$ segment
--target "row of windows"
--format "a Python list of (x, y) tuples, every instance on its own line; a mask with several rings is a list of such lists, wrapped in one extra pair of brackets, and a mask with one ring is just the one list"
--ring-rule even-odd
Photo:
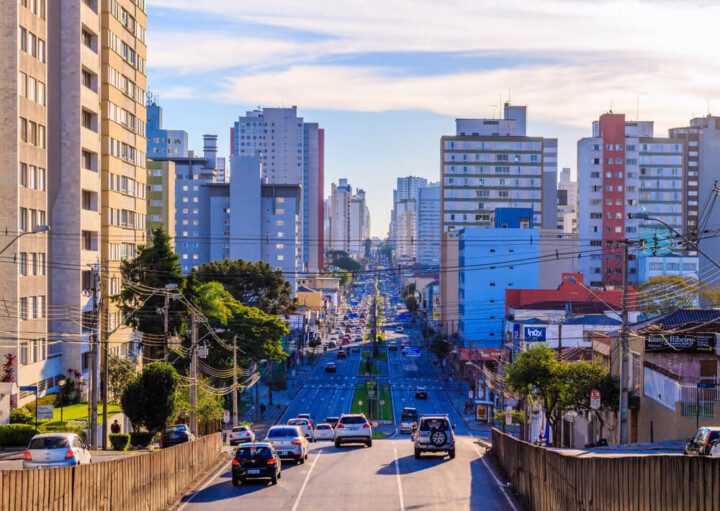
[(32, 13), (38, 16), (45, 21), (46, 17), (46, 4), (45, 0), (20, 0), (20, 4), (27, 9)]
[(107, 10), (137, 38), (144, 43), (145, 41), (145, 30), (143, 26), (137, 22), (133, 16), (127, 11), (115, 0), (107, 0)]
[(108, 138), (108, 151), (110, 155), (114, 156), (134, 165), (144, 167), (146, 164), (146, 153), (127, 143), (112, 138)]
[(21, 297), (20, 300), (20, 305), (19, 312), (20, 320), (41, 319), (46, 316), (46, 298), (43, 294), (39, 296)]
[(22, 72), (18, 72), (18, 93), (20, 96), (44, 106), (46, 105), (46, 91), (45, 84), (39, 80)]
[(649, 265), (649, 269), (655, 271), (663, 271), (661, 270), (670, 271), (688, 271), (693, 272), (697, 271), (697, 265), (693, 263), (673, 263), (651, 262)]
[(146, 219), (145, 214), (135, 212), (131, 210), (113, 208), (109, 208), (109, 224), (114, 226), (138, 229), (146, 229)]
[(46, 169), (20, 162), (19, 167), (19, 185), (22, 187), (44, 191), (46, 188)]
[(445, 141), (445, 149), (470, 150), (479, 151), (477, 150), (492, 151), (540, 151), (543, 145), (539, 142), (516, 142), (494, 141)]
[[(21, 365), (27, 365), (46, 360), (48, 356), (48, 342), (44, 337), (36, 340), (22, 341), (20, 344), (19, 357)], [(40, 388), (38, 388), (38, 393), (40, 392)]]
[(41, 148), (46, 148), (46, 127), (43, 125), (34, 121), (29, 120), (23, 117), (20, 117), (19, 135), (21, 141), (35, 146)]
[(35, 227), (41, 225), (46, 225), (46, 211), (21, 207), (19, 210), (19, 232), (29, 232)]
[(145, 94), (145, 90), (136, 85), (134, 81), (133, 81), (111, 66), (108, 66), (107, 71), (108, 82), (120, 90), (125, 94), (137, 102), (144, 106)]
[(131, 243), (110, 243), (109, 247), (110, 259), (113, 260), (134, 259), (137, 254), (137, 249), (135, 244)]
[(43, 63), (46, 63), (46, 42), (42, 39), (24, 27), (20, 27), (19, 34), (19, 46), (22, 51)]
[(113, 103), (108, 101), (107, 106), (108, 118), (113, 121), (125, 127), (134, 133), (144, 137), (146, 130), (146, 123), (141, 119), (132, 113)]
[(145, 59), (139, 56), (135, 50), (128, 44), (114, 33), (112, 31), (108, 31), (109, 36), (108, 39), (108, 47), (118, 54), (129, 64), (134, 68), (143, 74), (145, 74)]
[[(515, 154), (481, 153), (475, 153), (475, 158), (469, 158), (467, 153), (463, 153), (461, 160), (464, 161), (475, 161), (490, 162), (494, 161), (501, 162), (526, 162), (537, 163), (541, 161), (541, 154)], [(457, 154), (458, 159), (456, 160), (456, 153), (446, 153), (445, 162), (452, 161), (452, 162), (460, 160), (460, 154)], [(449, 160), (446, 156), (450, 156)]]
[(119, 175), (111, 172), (109, 175), (109, 183), (108, 183), (110, 190), (126, 194), (135, 197), (142, 198), (146, 198), (146, 186), (130, 177)]
[(21, 252), (19, 255), (19, 266), (18, 264), (19, 275), (24, 276), (42, 276), (46, 274), (46, 253), (35, 253)]

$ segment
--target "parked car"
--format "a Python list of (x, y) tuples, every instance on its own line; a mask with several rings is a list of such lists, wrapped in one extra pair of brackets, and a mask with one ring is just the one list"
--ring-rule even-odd
[(326, 372), (331, 372), (333, 373), (337, 371), (337, 365), (333, 362), (328, 362), (323, 365), (325, 373)]
[(232, 446), (248, 442), (255, 442), (255, 434), (249, 426), (244, 425), (242, 426), (233, 427), (230, 433), (229, 438), (229, 442), (231, 446)]
[(307, 459), (307, 454), (309, 446), (308, 440), (302, 430), (297, 426), (285, 425), (287, 426), (272, 426), (268, 431), (265, 440), (273, 446), (281, 458), (290, 458), (302, 463)]
[(393, 341), (389, 341), (387, 345), (388, 350), (395, 351), (398, 349), (397, 343)]
[(702, 427), (697, 430), (693, 437), (689, 439), (684, 449), (684, 454), (689, 455), (708, 455), (714, 442), (720, 440), (720, 427), (716, 426), (711, 427)]
[(404, 332), (404, 328), (401, 326), (397, 326), (395, 329), (395, 330), (397, 333), (401, 333)]
[(252, 443), (244, 444), (238, 448), (232, 461), (232, 482), (233, 486), (237, 486), (248, 479), (265, 478), (269, 478), (273, 485), (277, 484), (277, 480), (281, 477), (281, 461), (278, 454), (270, 443)]
[(335, 428), (335, 446), (338, 447), (345, 443), (364, 443), (368, 447), (372, 447), (372, 429), (364, 414), (342, 414)]
[(356, 345), (352, 347), (351, 350), (353, 353), (357, 353), (361, 351), (361, 347), (358, 345)]
[(426, 388), (425, 387), (417, 386), (415, 390), (415, 397), (416, 399), (420, 399), (427, 400), (428, 398), (428, 392)]
[(400, 425), (400, 433), (411, 433), (415, 427), (417, 423), (418, 413), (416, 408), (410, 407), (404, 407), (402, 411)]
[(343, 350), (341, 349), (337, 351), (336, 357), (339, 359), (345, 359), (346, 357), (346, 352)]
[(320, 440), (334, 440), (335, 432), (332, 425), (328, 423), (319, 423), (315, 429), (315, 439), (319, 441)]
[(310, 442), (314, 442), (314, 431), (312, 426), (312, 422), (308, 419), (304, 418), (294, 418), (289, 420), (288, 420), (287, 424), (293, 426), (298, 426), (308, 439)]
[(88, 464), (92, 462), (92, 457), (89, 448), (77, 434), (71, 433), (51, 433), (49, 434), (39, 434), (32, 437), (24, 454), (22, 465), (24, 469), (45, 468)]
[(165, 448), (190, 441), (195, 441), (195, 436), (190, 431), (186, 424), (178, 424), (168, 427), (162, 432), (160, 440), (160, 447)]
[(332, 340), (328, 342), (328, 348), (336, 348), (337, 346), (337, 342), (334, 340)]
[(412, 438), (414, 442), (414, 453), (415, 459), (419, 459), (424, 452), (447, 452), (452, 460), (455, 458), (455, 442), (453, 430), (455, 426), (451, 424), (447, 415), (431, 415), (419, 417), (418, 426), (413, 434)]
[(335, 428), (339, 420), (339, 417), (335, 416), (328, 416), (330, 417), (326, 417), (324, 422), (331, 425), (334, 429)]

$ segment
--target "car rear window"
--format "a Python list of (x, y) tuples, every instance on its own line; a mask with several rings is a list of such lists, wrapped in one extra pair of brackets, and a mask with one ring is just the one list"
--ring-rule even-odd
[(343, 424), (363, 424), (366, 422), (365, 418), (358, 416), (354, 416), (350, 417), (344, 417), (339, 420)]
[(47, 449), (58, 449), (70, 447), (68, 438), (63, 436), (53, 436), (51, 437), (47, 437), (35, 438), (31, 440), (28, 449), (42, 450)]
[(187, 430), (187, 427), (184, 425), (175, 425), (165, 429), (165, 432), (168, 433), (179, 432), (183, 432)]
[(297, 429), (291, 428), (272, 428), (268, 433), (268, 438), (289, 437), (294, 437), (298, 435)]
[(442, 431), (446, 431), (448, 428), (448, 421), (441, 419), (427, 419), (423, 420), (420, 426), (420, 430), (424, 431), (428, 431), (432, 429), (436, 429)]
[(402, 419), (416, 419), (417, 417), (417, 411), (415, 410), (404, 410), (402, 414)]
[(232, 432), (243, 432), (247, 431), (247, 427), (243, 426), (239, 427), (236, 427), (232, 428)]
[(308, 425), (308, 423), (307, 419), (292, 419), (288, 421), (289, 426), (290, 425), (302, 425), (300, 426)]
[(318, 425), (317, 430), (327, 430), (332, 429), (331, 426), (327, 425)]
[(720, 431), (711, 431), (708, 438), (708, 443), (712, 443), (714, 440), (719, 439), (720, 439)]
[(264, 459), (268, 459), (272, 457), (272, 451), (268, 447), (256, 446), (245, 447), (239, 448), (236, 452), (235, 458), (239, 460)]

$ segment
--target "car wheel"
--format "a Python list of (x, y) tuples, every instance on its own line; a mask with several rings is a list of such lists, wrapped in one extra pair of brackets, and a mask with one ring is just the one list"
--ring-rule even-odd
[(276, 485), (278, 481), (278, 479), (277, 475), (273, 474), (271, 477), (271, 483), (272, 485)]
[(366, 442), (367, 447), (372, 447), (372, 439), (371, 439)]
[(277, 477), (279, 479), (283, 478), (282, 477), (282, 472), (278, 472)]
[(456, 451), (455, 453), (455, 448), (453, 448), (448, 451), (450, 459), (454, 459), (455, 457)]
[(307, 451), (304, 455), (304, 458), (305, 460), (308, 459), (308, 453)]
[(241, 483), (240, 479), (233, 477), (232, 480), (232, 485), (235, 486), (239, 486)]
[(341, 442), (337, 440), (335, 442), (335, 447), (337, 448), (341, 447)]
[(419, 449), (415, 449), (414, 451), (414, 455), (415, 459), (420, 459), (421, 457), (421, 451)]

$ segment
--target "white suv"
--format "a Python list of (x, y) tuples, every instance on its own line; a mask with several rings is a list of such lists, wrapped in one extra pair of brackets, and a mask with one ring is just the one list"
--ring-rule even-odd
[(372, 429), (364, 414), (343, 414), (340, 418), (335, 428), (335, 446), (339, 447), (344, 443), (364, 443), (368, 447), (372, 447)]

